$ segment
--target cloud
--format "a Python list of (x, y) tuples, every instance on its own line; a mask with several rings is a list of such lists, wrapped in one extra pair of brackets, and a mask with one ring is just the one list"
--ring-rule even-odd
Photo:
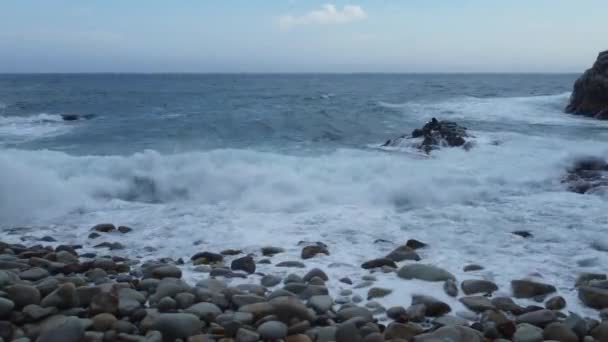
[(340, 11), (334, 4), (324, 4), (321, 8), (299, 16), (287, 15), (281, 16), (278, 20), (279, 26), (286, 29), (302, 25), (319, 25), (342, 24), (364, 19), (367, 18), (367, 14), (360, 6), (354, 5), (345, 5)]

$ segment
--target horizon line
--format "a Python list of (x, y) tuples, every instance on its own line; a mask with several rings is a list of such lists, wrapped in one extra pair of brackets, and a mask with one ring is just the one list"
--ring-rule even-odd
[(373, 71), (362, 71), (344, 72), (336, 71), (332, 72), (328, 71), (304, 71), (298, 72), (282, 71), (278, 72), (252, 71), (237, 72), (223, 71), (219, 72), (195, 71), (155, 71), (149, 72), (127, 71), (110, 71), (58, 72), (53, 71), (49, 72), (45, 71), (41, 72), (6, 72), (0, 71), (0, 75), (477, 75), (564, 75), (583, 74), (579, 71), (483, 71), (386, 71), (379, 72)]

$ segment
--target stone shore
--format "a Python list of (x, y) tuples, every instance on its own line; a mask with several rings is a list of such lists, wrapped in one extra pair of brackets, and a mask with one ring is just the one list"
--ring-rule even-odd
[[(386, 255), (364, 262), (361, 267), (367, 274), (360, 279), (341, 278), (344, 289), (332, 295), (326, 284), (330, 279), (329, 270), (307, 267), (308, 260), (331, 254), (329, 247), (320, 242), (303, 244), (298, 260), (273, 263), (273, 257), (285, 251), (280, 247), (262, 246), (257, 253), (245, 254), (238, 250), (200, 251), (187, 260), (158, 259), (144, 262), (113, 256), (111, 252), (123, 246), (118, 242), (97, 244), (98, 253), (79, 253), (80, 246), (59, 244), (48, 236), (29, 246), (0, 242), (0, 341), (74, 342), (79, 341), (186, 341), (193, 342), (212, 341), (235, 342), (272, 341), (302, 342), (311, 341), (364, 342), (389, 341), (516, 341), (520, 342), (551, 341), (608, 341), (608, 280), (606, 274), (580, 274), (575, 284), (582, 304), (599, 312), (596, 318), (587, 317), (568, 311), (568, 304), (554, 286), (536, 278), (515, 279), (511, 282), (510, 297), (495, 295), (499, 288), (493, 281), (473, 276), (459, 280), (448, 270), (424, 262), (416, 250), (429, 247), (421, 241), (409, 240)], [(442, 284), (446, 294), (458, 300), (469, 311), (456, 313), (449, 304), (424, 293), (424, 288), (401, 301), (411, 303), (410, 307), (396, 306), (385, 307), (376, 300), (390, 295), (395, 289), (375, 286), (377, 272), (393, 273), (404, 282), (417, 281)], [(100, 224), (92, 228), (90, 239), (106, 234), (129, 234), (131, 228)], [(182, 279), (183, 266), (195, 267), (202, 277), (195, 284)], [(255, 269), (262, 264), (270, 264), (279, 269), (292, 271), (262, 274)], [(467, 274), (483, 269), (481, 265), (466, 265), (463, 271)], [(524, 306), (516, 304), (522, 297), (538, 304)], [(354, 294), (353, 289), (365, 287), (367, 298)], [(241, 283), (233, 286), (235, 278)]]

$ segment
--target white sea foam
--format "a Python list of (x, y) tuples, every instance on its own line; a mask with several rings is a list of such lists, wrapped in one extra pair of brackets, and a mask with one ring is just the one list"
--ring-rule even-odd
[(4, 116), (0, 115), (0, 141), (12, 143), (32, 140), (44, 137), (51, 137), (67, 133), (73, 126), (63, 121), (61, 115), (42, 113), (37, 115), (27, 116)]
[(432, 117), (451, 120), (468, 120), (493, 121), (506, 123), (560, 125), (595, 127), (604, 126), (608, 127), (608, 123), (580, 116), (563, 114), (563, 110), (567, 103), (570, 93), (554, 95), (523, 97), (500, 97), (482, 98), (466, 96), (453, 98), (442, 101), (427, 102), (413, 101), (399, 104), (393, 103), (380, 102), (379, 105), (389, 108), (406, 111), (408, 114), (428, 120)]
[[(92, 248), (86, 237), (92, 224), (104, 222), (130, 225), (135, 231), (126, 235), (106, 235), (95, 242), (120, 240), (127, 248), (122, 253), (147, 257), (189, 257), (198, 251), (237, 248), (256, 253), (263, 244), (287, 247), (287, 253), (277, 255), (273, 262), (297, 258), (299, 253), (298, 241), (322, 241), (328, 244), (332, 255), (307, 260), (308, 267), (322, 267), (332, 276), (330, 285), (334, 295), (341, 286), (336, 280), (345, 275), (357, 280), (364, 272), (359, 266), (362, 262), (385, 254), (410, 237), (429, 243), (430, 247), (420, 251), (424, 262), (441, 266), (455, 273), (460, 280), (468, 278), (488, 278), (498, 283), (502, 292), (509, 292), (509, 281), (536, 272), (540, 273), (566, 297), (569, 310), (592, 314), (580, 306), (572, 285), (577, 274), (583, 271), (599, 271), (608, 261), (608, 256), (596, 246), (608, 244), (604, 237), (608, 219), (606, 197), (574, 194), (566, 191), (559, 180), (575, 155), (608, 155), (608, 146), (591, 137), (564, 138), (556, 135), (532, 136), (515, 132), (475, 132), (479, 144), (469, 152), (459, 149), (446, 149), (434, 152), (430, 158), (417, 158), (395, 152), (342, 149), (329, 154), (303, 157), (274, 153), (227, 149), (166, 155), (148, 151), (129, 156), (73, 156), (60, 152), (44, 151), (2, 150), (0, 157), (0, 216), (5, 224), (38, 226), (37, 235), (53, 234), (63, 243), (85, 243), (85, 251)], [(457, 310), (462, 305), (442, 294), (441, 285), (399, 280), (394, 274), (380, 274), (377, 285), (395, 289), (395, 293), (381, 301), (387, 304), (409, 305), (409, 295), (423, 290), (447, 301)], [(538, 100), (510, 99), (511, 108), (522, 101), (527, 111), (507, 111), (513, 120), (529, 120)], [(470, 113), (480, 113), (490, 104), (465, 99)], [(586, 125), (586, 120), (563, 115), (554, 124)], [(468, 263), (482, 264), (487, 269), (466, 275), (460, 270)], [(534, 238), (524, 239), (509, 233), (520, 229), (532, 231)], [(273, 266), (258, 265), (261, 272), (278, 272)], [(188, 279), (195, 280), (200, 277), (196, 272), (185, 272)], [(392, 244), (373, 244), (376, 239), (388, 239)], [(149, 252), (144, 247), (155, 247), (157, 252)], [(355, 290), (364, 296), (366, 289)]]

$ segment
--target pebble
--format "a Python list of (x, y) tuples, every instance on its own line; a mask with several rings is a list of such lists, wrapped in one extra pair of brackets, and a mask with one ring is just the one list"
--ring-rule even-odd
[(182, 277), (182, 273), (181, 269), (176, 266), (170, 265), (165, 265), (153, 268), (151, 272), (151, 276), (157, 279), (172, 278), (180, 278)]
[(389, 324), (384, 332), (384, 338), (387, 340), (397, 340), (395, 339), (411, 340), (414, 336), (419, 335), (425, 330), (422, 327), (414, 323), (402, 323), (394, 322)]
[(470, 272), (482, 270), (485, 269), (481, 266), (476, 264), (470, 264), (463, 267), (463, 269), (464, 272)]
[(454, 279), (449, 279), (444, 282), (443, 287), (444, 291), (448, 296), (455, 297), (458, 295), (458, 289), (456, 283)]
[(381, 298), (385, 297), (389, 295), (393, 292), (393, 290), (384, 288), (375, 287), (368, 289), (367, 300), (369, 300), (375, 298)]
[(279, 267), (298, 268), (303, 268), (307, 267), (301, 262), (297, 261), (284, 261), (279, 263), (278, 263), (274, 266)]
[(517, 316), (517, 323), (526, 323), (541, 327), (542, 327), (557, 320), (557, 316), (552, 310), (546, 310), (542, 309), (544, 310), (539, 310), (527, 313)]
[(36, 287), (28, 285), (22, 284), (17, 284), (5, 288), (9, 299), (14, 303), (17, 308), (21, 308), (27, 305), (32, 304), (40, 304), (41, 296), (39, 291)]
[(117, 320), (115, 316), (110, 314), (104, 313), (96, 315), (92, 319), (92, 325), (94, 330), (102, 332), (106, 331), (111, 329), (113, 325)]
[(578, 289), (578, 296), (581, 301), (587, 306), (599, 310), (603, 309), (608, 308), (608, 290), (604, 289), (596, 288), (588, 286), (580, 286)]
[(187, 338), (200, 332), (202, 327), (201, 322), (197, 316), (189, 313), (162, 313), (155, 319), (152, 325), (153, 330), (159, 331), (165, 339)]
[(327, 295), (319, 295), (315, 296), (312, 296), (308, 301), (308, 306), (312, 307), (317, 313), (325, 313), (330, 310), (333, 305), (333, 299), (331, 296)]
[(325, 281), (326, 281), (330, 280), (326, 273), (322, 270), (318, 268), (314, 268), (308, 272), (302, 279), (305, 282), (309, 282), (312, 278), (317, 277)]
[(483, 312), (487, 310), (492, 310), (496, 308), (494, 306), (491, 302), (487, 297), (481, 296), (470, 296), (466, 297), (463, 297), (458, 300), (470, 310), (479, 313)]
[(514, 297), (519, 298), (531, 298), (536, 296), (540, 296), (547, 295), (551, 293), (556, 292), (556, 288), (554, 286), (530, 280), (512, 280), (511, 285)]
[(14, 308), (15, 307), (15, 303), (9, 299), (3, 298), (0, 297), (0, 319), (9, 315)]
[(304, 247), (301, 252), (301, 258), (304, 259), (308, 259), (312, 258), (318, 254), (321, 254), (330, 255), (329, 250), (328, 252), (327, 246), (321, 243), (317, 243), (317, 244)]
[(246, 257), (239, 258), (232, 261), (231, 265), (231, 269), (234, 270), (239, 270), (244, 271), (250, 274), (254, 273), (256, 269), (255, 261), (254, 261), (253, 257), (249, 256), (244, 256)]
[(438, 329), (433, 332), (420, 335), (415, 338), (415, 342), (433, 342), (440, 341), (463, 342), (483, 342), (484, 340), (483, 335), (478, 331), (474, 329), (468, 327), (460, 326), (447, 326)]
[(556, 323), (552, 323), (545, 327), (544, 331), (543, 336), (545, 340), (554, 340), (562, 342), (578, 342), (579, 338), (572, 330), (562, 323)]
[(543, 333), (544, 335), (543, 329), (542, 329), (530, 324), (525, 323), (517, 325), (517, 329), (513, 337), (513, 342), (542, 342), (544, 339)]
[(545, 303), (545, 307), (550, 310), (561, 310), (565, 308), (566, 306), (566, 302), (564, 298), (560, 296), (556, 296), (551, 298)]
[(432, 265), (420, 264), (411, 264), (402, 267), (397, 273), (400, 278), (408, 280), (411, 279), (416, 279), (433, 282), (441, 281), (445, 281), (449, 279), (455, 279), (454, 275), (447, 271), (438, 267)]
[(287, 336), (287, 332), (288, 328), (284, 323), (276, 321), (270, 321), (262, 324), (257, 328), (257, 332), (259, 333), (262, 338), (274, 340), (281, 339)]
[(490, 281), (484, 280), (464, 280), (461, 284), (461, 288), (463, 292), (467, 295), (477, 294), (480, 293), (486, 294), (490, 294), (499, 289), (496, 284)]
[(410, 248), (416, 250), (416, 249), (420, 249), (428, 246), (426, 243), (419, 241), (415, 239), (409, 239), (406, 243), (405, 245)]
[(412, 306), (419, 304), (425, 306), (425, 315), (428, 316), (435, 317), (443, 315), (448, 313), (452, 310), (449, 305), (433, 297), (425, 295), (412, 295), (412, 300), (411, 302)]
[(387, 266), (394, 268), (397, 268), (397, 264), (392, 260), (388, 258), (376, 258), (378, 259), (373, 259), (365, 262), (360, 266), (364, 269), (369, 269), (378, 268), (382, 267)]

